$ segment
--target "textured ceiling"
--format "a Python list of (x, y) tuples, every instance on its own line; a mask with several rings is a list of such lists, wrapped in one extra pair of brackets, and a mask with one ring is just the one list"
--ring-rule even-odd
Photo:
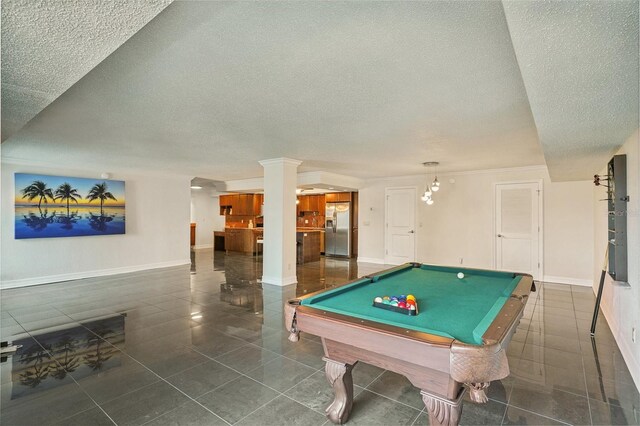
[(110, 0), (106, 1), (86, 0), (1, 0), (2, 16), (2, 141), (8, 138), (105, 58), (167, 6), (173, 0)]
[(552, 179), (557, 180), (585, 179), (602, 168), (608, 159), (639, 126), (639, 14), (638, 1), (524, 1), (504, 1), (505, 13), (545, 157)]
[(258, 160), (286, 156), (303, 160), (301, 171), (323, 170), (361, 177), (423, 173), (422, 161), (438, 160), (444, 169), (460, 170), (535, 165), (544, 161), (500, 2), (224, 2), (174, 2), (3, 146), (3, 157), (41, 158), (84, 166), (98, 162), (105, 168), (125, 167), (150, 168), (220, 180), (236, 179), (263, 175)]
[[(458, 171), (545, 164), (545, 156), (554, 177), (583, 180), (600, 168), (623, 134), (634, 124), (630, 79), (637, 75), (637, 1), (610, 3), (611, 9), (585, 4), (592, 12), (571, 17), (584, 9), (569, 2), (500, 3), (495, 1), (441, 2), (206, 2), (175, 1), (1, 146), (4, 160), (44, 159), (49, 162), (101, 170), (150, 169), (220, 180), (262, 176), (258, 160), (284, 156), (303, 160), (301, 171), (321, 170), (359, 177), (377, 177), (423, 173), (422, 162), (433, 160), (441, 162), (441, 171)], [(611, 125), (599, 116), (593, 99), (604, 99)], [(621, 87), (613, 91), (611, 69), (615, 67)], [(18, 45), (5, 54), (27, 55)], [(594, 124), (601, 136), (589, 139)], [(628, 50), (635, 39), (636, 53)], [(635, 26), (630, 11), (636, 8)]]

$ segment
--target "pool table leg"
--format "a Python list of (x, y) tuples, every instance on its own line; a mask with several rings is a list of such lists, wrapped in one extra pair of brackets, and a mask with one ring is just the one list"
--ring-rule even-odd
[(465, 387), (462, 387), (456, 400), (450, 400), (441, 396), (429, 393), (422, 390), (421, 392), (422, 398), (428, 412), (431, 426), (457, 426), (461, 417), (463, 396), (465, 391)]
[(352, 370), (355, 365), (336, 361), (323, 357), (325, 363), (325, 371), (327, 379), (333, 388), (335, 397), (332, 403), (327, 407), (326, 412), (328, 418), (335, 424), (342, 424), (347, 421), (351, 411), (353, 403), (353, 387)]

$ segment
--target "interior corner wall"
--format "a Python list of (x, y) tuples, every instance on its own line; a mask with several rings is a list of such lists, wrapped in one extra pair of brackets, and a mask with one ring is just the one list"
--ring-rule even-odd
[[(627, 191), (630, 199), (627, 205), (627, 236), (628, 258), (628, 277), (629, 287), (616, 286), (607, 274), (601, 302), (601, 308), (638, 388), (640, 388), (640, 235), (640, 128), (626, 142), (616, 154), (627, 154)], [(598, 278), (594, 281), (594, 292), (596, 292), (606, 249), (608, 236), (608, 203), (599, 200), (606, 198), (605, 187), (593, 187), (593, 206), (596, 219), (594, 225), (595, 234), (594, 261), (593, 275)], [(612, 355), (607, 354), (607, 359), (603, 360), (603, 368), (608, 368), (616, 362)], [(632, 332), (635, 328), (637, 336), (636, 341), (632, 341)], [(600, 172), (601, 176), (606, 174), (606, 164)], [(599, 332), (596, 327), (596, 337)]]
[(14, 173), (27, 173), (95, 178), (97, 174), (84, 171), (74, 171), (67, 168), (17, 165), (3, 162), (1, 169), (1, 187), (0, 202), (2, 214), (0, 233), (0, 288), (6, 288), (54, 282), (155, 268), (181, 265), (190, 263), (189, 244), (189, 230), (190, 180), (184, 177), (144, 176), (129, 174), (114, 174), (113, 179), (125, 180), (126, 220), (126, 234), (120, 235), (30, 239), (15, 240), (14, 236), (15, 220), (14, 198), (15, 194)]
[(219, 196), (212, 195), (211, 191), (204, 189), (191, 191), (191, 222), (196, 224), (196, 238), (195, 249), (213, 248), (213, 231), (224, 231), (224, 216), (220, 216), (219, 211)]
[[(441, 190), (434, 195), (435, 203), (430, 206), (418, 201), (417, 230), (417, 261), (436, 264), (453, 265), (462, 264), (467, 267), (494, 268), (494, 183), (505, 182), (543, 180), (544, 279), (549, 281), (590, 286), (593, 282), (593, 227), (592, 186), (591, 181), (565, 182), (557, 183), (551, 182), (544, 167), (448, 174), (440, 176)], [(420, 192), (425, 188), (426, 176), (409, 176), (368, 181), (359, 191), (359, 261), (378, 263), (384, 263), (385, 203), (385, 187), (416, 186)]]

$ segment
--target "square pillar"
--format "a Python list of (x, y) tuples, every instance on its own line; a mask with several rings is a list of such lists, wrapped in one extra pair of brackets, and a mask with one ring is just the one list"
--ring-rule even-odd
[(262, 282), (273, 285), (284, 286), (297, 283), (296, 268), (296, 202), (297, 168), (302, 161), (286, 158), (276, 158), (258, 162), (264, 167), (264, 195), (263, 270)]

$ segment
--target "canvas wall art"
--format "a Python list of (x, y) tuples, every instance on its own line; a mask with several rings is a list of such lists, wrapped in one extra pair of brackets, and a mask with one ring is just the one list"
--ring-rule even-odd
[(67, 237), (125, 234), (125, 181), (15, 173), (15, 239)]

